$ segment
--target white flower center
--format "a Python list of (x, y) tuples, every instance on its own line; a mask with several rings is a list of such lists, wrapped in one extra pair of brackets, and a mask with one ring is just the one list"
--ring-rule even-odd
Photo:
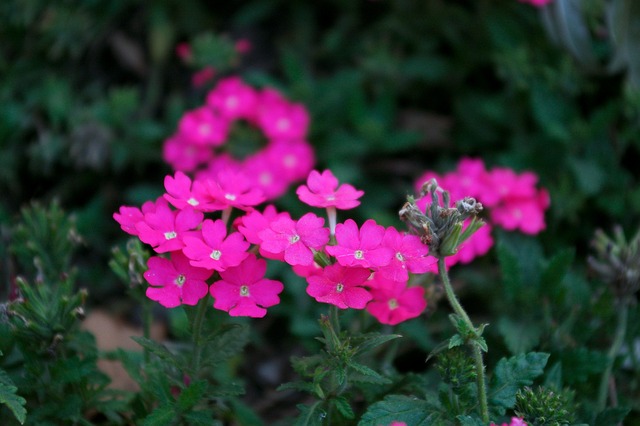
[(296, 234), (297, 235), (294, 235), (289, 238), (289, 241), (292, 245), (300, 240), (300, 236)]
[(181, 274), (176, 278), (175, 283), (176, 285), (180, 287), (186, 282), (186, 277), (182, 274)]
[(164, 235), (165, 239), (168, 240), (174, 239), (177, 237), (177, 233), (175, 231), (171, 231), (169, 232), (165, 232)]
[(212, 130), (211, 125), (204, 123), (206, 124), (202, 124), (198, 127), (198, 131), (201, 136), (209, 136), (212, 132)]
[(220, 250), (213, 250), (211, 254), (210, 255), (211, 258), (215, 260), (219, 260), (222, 254)]
[(189, 198), (186, 202), (192, 206), (196, 206), (199, 205), (199, 201), (194, 198)]
[(388, 301), (388, 306), (390, 310), (394, 310), (398, 308), (399, 305), (398, 304), (397, 300), (394, 298), (393, 298)]
[(404, 262), (404, 258), (402, 254), (400, 253), (402, 252), (397, 252), (395, 255), (395, 256), (398, 260), (402, 262), (403, 260)]
[(342, 283), (338, 283), (336, 286), (336, 290), (339, 294), (340, 293), (344, 290), (344, 285)]
[(242, 285), (240, 288), (240, 296), (243, 297), (248, 297), (250, 296), (249, 287), (246, 285)]
[(279, 131), (285, 131), (290, 129), (291, 125), (290, 121), (288, 119), (284, 118), (281, 118), (283, 119), (279, 119), (276, 123), (276, 126)]
[(361, 250), (356, 250), (354, 253), (354, 257), (359, 260), (363, 259), (364, 255), (363, 251)]
[(229, 193), (225, 195), (225, 199), (230, 200), (228, 201), (232, 201), (236, 200), (236, 195), (232, 194), (229, 194)]

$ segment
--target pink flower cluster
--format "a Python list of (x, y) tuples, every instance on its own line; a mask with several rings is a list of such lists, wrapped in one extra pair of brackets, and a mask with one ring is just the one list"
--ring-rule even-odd
[[(312, 168), (315, 161), (313, 149), (306, 140), (309, 123), (309, 115), (303, 105), (290, 102), (274, 89), (268, 88), (259, 91), (246, 84), (239, 77), (229, 77), (221, 80), (207, 95), (205, 104), (185, 113), (179, 121), (177, 131), (164, 142), (162, 158), (176, 170), (196, 173), (196, 177), (214, 177), (222, 169), (230, 169), (246, 175), (254, 187), (262, 190), (267, 199), (273, 199), (283, 194), (293, 182), (304, 179)], [(264, 148), (243, 158), (234, 158), (228, 149), (234, 142), (234, 125), (243, 122), (260, 133), (266, 142)]]
[[(536, 187), (538, 179), (533, 172), (525, 172), (518, 174), (511, 169), (499, 167), (487, 170), (482, 159), (464, 158), (459, 161), (455, 170), (441, 176), (433, 172), (426, 172), (416, 182), (415, 188), (419, 191), (423, 184), (434, 177), (440, 186), (449, 192), (453, 201), (469, 196), (476, 198), (490, 212), (487, 224), (474, 234), (459, 251), (456, 255), (446, 258), (448, 267), (456, 263), (468, 263), (476, 257), (486, 254), (492, 246), (491, 226), (499, 226), (509, 231), (518, 230), (524, 233), (534, 235), (546, 228), (544, 214), (550, 203), (549, 193), (544, 189)], [(426, 196), (417, 202), (423, 210), (428, 202), (431, 202), (430, 196)]]
[[(214, 298), (214, 307), (235, 316), (263, 317), (266, 309), (279, 303), (279, 294), (284, 288), (283, 283), (265, 278), (267, 259), (285, 262), (307, 281), (307, 293), (319, 302), (332, 304), (340, 308), (365, 309), (382, 323), (393, 325), (419, 315), (426, 307), (423, 288), (409, 285), (410, 274), (426, 273), (436, 261), (428, 256), (428, 249), (417, 236), (405, 234), (392, 227), (386, 228), (369, 219), (360, 226), (350, 219), (331, 227), (325, 227), (325, 219), (310, 212), (295, 220), (286, 212), (278, 212), (271, 204), (260, 211), (254, 208), (265, 200), (263, 193), (251, 180), (232, 170), (224, 169), (213, 178), (192, 179), (180, 171), (164, 179), (166, 192), (159, 200), (146, 202), (141, 208), (124, 206), (113, 216), (123, 230), (151, 246), (156, 253), (169, 255), (150, 257), (145, 277), (150, 285), (146, 291), (147, 297), (167, 307), (194, 305), (209, 293)], [(334, 223), (336, 209), (349, 209), (358, 205), (363, 192), (347, 184), (340, 185), (330, 170), (310, 172), (306, 185), (301, 185), (297, 191), (300, 199), (310, 206), (326, 208)], [(232, 211), (239, 213), (228, 228), (229, 218)], [(219, 211), (221, 218), (204, 216)]]

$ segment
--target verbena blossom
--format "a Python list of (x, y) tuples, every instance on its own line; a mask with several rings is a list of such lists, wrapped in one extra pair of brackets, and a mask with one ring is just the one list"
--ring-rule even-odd
[(208, 107), (201, 107), (184, 114), (180, 120), (178, 128), (181, 135), (190, 142), (199, 145), (219, 146), (227, 139), (229, 128), (229, 123)]
[(147, 261), (148, 270), (142, 275), (151, 286), (146, 289), (146, 294), (149, 299), (156, 301), (168, 308), (176, 307), (182, 304), (189, 305), (196, 305), (199, 300), (206, 296), (209, 287), (206, 282), (213, 272), (209, 270), (192, 266), (181, 251), (171, 252), (171, 259), (154, 256)]
[(196, 210), (207, 211), (206, 194), (204, 186), (201, 181), (193, 181), (181, 171), (177, 171), (174, 176), (167, 175), (164, 180), (164, 185), (166, 192), (163, 197), (172, 204), (176, 208), (181, 209), (190, 206)]
[(304, 106), (287, 102), (280, 94), (273, 90), (266, 90), (262, 92), (261, 106), (257, 111), (257, 120), (258, 124), (268, 138), (272, 139), (289, 140), (303, 139), (307, 132), (309, 124), (309, 116)]
[(409, 277), (409, 272), (418, 274), (427, 272), (432, 264), (436, 263), (436, 259), (428, 256), (428, 247), (420, 241), (418, 236), (402, 233), (392, 227), (385, 229), (382, 245), (392, 250), (393, 255), (388, 265), (378, 268), (379, 273), (388, 278), (395, 281), (407, 281)]
[(164, 200), (161, 202), (156, 202), (156, 207), (154, 211), (150, 211), (144, 214), (143, 219), (135, 224), (136, 230), (141, 241), (152, 246), (156, 252), (161, 253), (179, 250), (184, 246), (183, 237), (188, 236), (190, 232), (196, 228), (203, 220), (203, 213), (195, 210), (189, 207), (176, 211), (171, 210)]
[(175, 170), (189, 172), (198, 168), (199, 166), (208, 162), (212, 159), (212, 153), (209, 147), (195, 144), (187, 140), (183, 135), (176, 134), (166, 140), (163, 146), (162, 158), (167, 163)]
[(357, 200), (365, 193), (348, 184), (343, 184), (338, 187), (338, 180), (330, 170), (325, 170), (321, 173), (313, 169), (309, 174), (306, 185), (299, 186), (296, 192), (301, 201), (311, 206), (318, 207), (332, 207), (345, 210), (357, 207), (361, 202)]
[(251, 182), (244, 174), (225, 169), (218, 173), (215, 179), (208, 179), (204, 181), (207, 195), (210, 197), (212, 206), (215, 210), (222, 210), (233, 207), (243, 210), (250, 210), (255, 206), (265, 201), (264, 193), (259, 189), (254, 187)]
[(262, 213), (257, 210), (254, 210), (242, 216), (238, 217), (234, 223), (234, 227), (242, 234), (249, 243), (257, 245), (262, 244), (262, 240), (259, 236), (259, 233), (269, 227), (269, 224), (280, 218), (291, 218), (289, 212), (278, 212), (274, 205), (267, 205), (264, 209)]
[(220, 272), (221, 279), (213, 283), (210, 288), (210, 293), (214, 300), (214, 308), (229, 312), (230, 316), (245, 316), (259, 318), (266, 316), (266, 308), (276, 305), (280, 302), (278, 295), (285, 288), (281, 282), (264, 278), (266, 271), (266, 261), (251, 254), (239, 265)]
[(385, 278), (376, 274), (368, 283), (372, 299), (366, 306), (366, 310), (380, 322), (383, 324), (396, 325), (402, 322), (420, 315), (425, 309), (427, 305), (424, 295), (425, 291), (423, 287), (407, 287), (406, 281), (396, 281)]
[(225, 223), (221, 220), (215, 220), (207, 219), (203, 222), (200, 237), (188, 236), (184, 237), (184, 245), (183, 252), (190, 260), (191, 265), (217, 271), (223, 271), (230, 267), (238, 266), (248, 255), (247, 250), (250, 244), (245, 241), (243, 235), (237, 232), (231, 232), (227, 237), (227, 231)]
[(207, 94), (206, 101), (207, 105), (218, 112), (224, 117), (230, 120), (241, 119), (254, 120), (256, 105), (258, 101), (258, 96), (255, 90), (250, 86), (246, 84), (238, 77), (234, 76), (220, 80), (214, 89)]
[(320, 302), (332, 304), (342, 309), (350, 308), (357, 309), (363, 309), (372, 298), (372, 296), (364, 286), (371, 273), (368, 269), (360, 267), (349, 267), (338, 264), (325, 266), (321, 274), (313, 275), (307, 277), (308, 286), (306, 292)]
[(335, 257), (339, 264), (345, 266), (361, 266), (367, 268), (376, 268), (388, 265), (394, 253), (391, 249), (382, 245), (385, 228), (379, 225), (372, 219), (367, 220), (360, 229), (352, 219), (349, 219), (343, 223), (338, 224), (336, 228), (335, 235), (337, 244), (333, 246), (326, 246), (325, 251), (329, 254)]
[(274, 254), (284, 253), (284, 261), (291, 265), (298, 265), (309, 266), (313, 264), (314, 260), (314, 251), (319, 251), (329, 242), (329, 230), (323, 227), (324, 223), (324, 219), (319, 217), (312, 213), (307, 213), (297, 221), (284, 217), (279, 218), (270, 223), (268, 228), (258, 233), (259, 238), (263, 241), (260, 247), (262, 251)]

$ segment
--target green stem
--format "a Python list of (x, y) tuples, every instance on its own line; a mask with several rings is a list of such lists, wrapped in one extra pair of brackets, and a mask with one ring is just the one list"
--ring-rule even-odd
[(331, 326), (336, 336), (339, 336), (341, 328), (340, 329), (339, 314), (338, 307), (334, 305), (330, 305), (329, 310), (329, 317)]
[(193, 376), (192, 378), (196, 378), (199, 374), (202, 350), (201, 340), (202, 328), (204, 321), (206, 310), (208, 306), (208, 297), (203, 297), (198, 303), (192, 326), (192, 332), (193, 352), (191, 366), (191, 372)]
[[(482, 350), (476, 340), (469, 342), (472, 351), (474, 362), (476, 367), (478, 396), (481, 412), (481, 416), (484, 423), (489, 423), (489, 418), (485, 379), (485, 370), (483, 361)], [(444, 258), (439, 258), (438, 263), (438, 268), (440, 277), (443, 283), (444, 289), (450, 304), (457, 315), (462, 318), (469, 330), (473, 330), (475, 339), (480, 337), (477, 333), (476, 329), (466, 312), (458, 300), (451, 285), (448, 275)]]
[[(143, 332), (143, 337), (146, 339), (151, 339), (151, 325), (153, 320), (151, 300), (145, 297), (144, 296), (142, 305), (143, 313), (142, 311), (143, 319), (142, 317)], [(150, 354), (148, 349), (145, 346), (143, 349), (143, 357), (145, 364), (149, 364), (150, 360)]]
[(598, 398), (598, 412), (603, 411), (606, 407), (607, 398), (609, 394), (608, 391), (614, 362), (623, 344), (626, 333), (628, 318), (628, 304), (626, 300), (623, 300), (617, 312), (617, 326), (613, 341), (607, 356), (607, 366), (604, 372), (603, 372), (600, 384)]

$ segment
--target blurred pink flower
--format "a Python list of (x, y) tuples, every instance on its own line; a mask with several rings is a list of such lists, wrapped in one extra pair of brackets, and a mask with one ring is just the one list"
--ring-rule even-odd
[(322, 274), (308, 276), (307, 279), (308, 284), (307, 289), (307, 293), (319, 302), (332, 304), (342, 309), (350, 308), (359, 309), (363, 309), (373, 296), (364, 288), (365, 284), (371, 273), (368, 269), (359, 267), (348, 267), (336, 264), (324, 267)]
[(186, 172), (193, 171), (200, 165), (208, 162), (212, 157), (212, 152), (210, 147), (193, 143), (186, 139), (184, 135), (178, 133), (165, 140), (162, 150), (163, 152), (163, 160), (170, 165), (175, 170), (180, 170)]
[(220, 80), (215, 87), (207, 95), (206, 102), (210, 107), (218, 112), (224, 117), (230, 120), (242, 118), (251, 121), (255, 119), (255, 114), (258, 98), (256, 91), (250, 86), (246, 84), (238, 77), (234, 76)]
[(178, 126), (179, 133), (188, 141), (196, 145), (219, 146), (225, 142), (228, 136), (229, 128), (229, 122), (208, 107), (200, 107), (184, 114), (180, 120)]
[(156, 301), (168, 308), (173, 308), (181, 304), (190, 305), (196, 305), (199, 300), (206, 296), (209, 287), (205, 282), (214, 272), (205, 269), (192, 266), (181, 251), (173, 251), (170, 259), (159, 257), (152, 257), (147, 261), (148, 270), (144, 273), (144, 277), (151, 286), (146, 289), (146, 294), (149, 299)]
[(215, 77), (216, 71), (214, 67), (210, 66), (206, 66), (200, 70), (195, 72), (191, 78), (192, 85), (196, 88), (202, 87), (203, 86), (210, 81)]
[(259, 318), (266, 316), (266, 308), (276, 305), (280, 302), (278, 295), (285, 288), (281, 282), (264, 278), (266, 271), (266, 261), (251, 254), (239, 265), (220, 272), (221, 279), (213, 283), (210, 288), (210, 295), (215, 298), (214, 307), (227, 312), (232, 316), (245, 316)]

